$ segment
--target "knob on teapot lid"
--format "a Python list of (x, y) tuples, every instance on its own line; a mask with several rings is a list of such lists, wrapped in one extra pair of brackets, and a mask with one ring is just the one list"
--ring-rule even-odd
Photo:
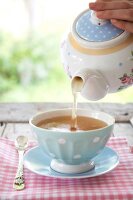
[(110, 21), (111, 20), (102, 20), (97, 18), (94, 11), (89, 10), (85, 10), (87, 11), (82, 12), (76, 19), (73, 24), (73, 30), (80, 38), (85, 40), (89, 42), (102, 42), (109, 41), (121, 35), (124, 31), (114, 26)]

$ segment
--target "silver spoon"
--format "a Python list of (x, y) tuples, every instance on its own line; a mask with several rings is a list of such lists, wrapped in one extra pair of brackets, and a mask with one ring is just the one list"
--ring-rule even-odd
[(24, 178), (23, 173), (23, 158), (24, 152), (28, 146), (28, 138), (26, 136), (20, 135), (22, 136), (18, 136), (15, 141), (15, 146), (18, 151), (19, 157), (19, 162), (17, 172), (14, 180), (13, 187), (16, 190), (21, 190), (25, 188)]

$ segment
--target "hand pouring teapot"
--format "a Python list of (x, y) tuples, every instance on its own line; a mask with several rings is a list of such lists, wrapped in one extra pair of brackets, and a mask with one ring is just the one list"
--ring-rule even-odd
[(79, 14), (73, 23), (70, 31), (63, 39), (61, 46), (61, 54), (63, 62), (64, 67), (67, 73), (73, 81), (77, 77), (83, 79), (83, 86), (81, 90), (81, 95), (90, 100), (98, 100), (103, 98), (108, 93), (113, 93), (121, 90), (133, 84), (133, 35), (116, 27), (108, 20), (102, 20), (97, 18), (94, 11), (88, 9)]

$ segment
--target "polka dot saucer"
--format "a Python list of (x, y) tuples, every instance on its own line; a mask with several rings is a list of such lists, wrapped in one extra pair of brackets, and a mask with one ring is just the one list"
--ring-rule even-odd
[(105, 147), (99, 155), (92, 159), (92, 160), (95, 164), (95, 168), (94, 168), (87, 172), (82, 173), (66, 174), (57, 172), (52, 169), (51, 170), (50, 164), (52, 160), (51, 158), (44, 154), (42, 150), (38, 146), (33, 148), (32, 148), (25, 153), (24, 158), (24, 164), (26, 168), (35, 173), (40, 175), (58, 178), (87, 178), (92, 177), (99, 176), (103, 174), (107, 173), (114, 169), (118, 164), (119, 162), (119, 158), (116, 152), (112, 149), (108, 147)]

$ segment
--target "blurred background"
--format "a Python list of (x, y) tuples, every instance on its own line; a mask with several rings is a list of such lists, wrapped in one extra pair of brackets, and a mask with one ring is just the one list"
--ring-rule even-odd
[[(72, 98), (70, 80), (65, 73), (63, 69), (60, 57), (60, 44), (62, 36), (69, 28), (75, 17), (82, 11), (88, 8), (89, 0), (55, 0), (57, 1), (49, 0), (0, 0), (0, 102), (50, 102), (54, 101), (59, 102), (71, 102)], [(116, 94), (111, 94), (99, 101), (104, 102), (118, 102), (122, 103), (133, 102), (133, 87), (129, 88)], [(86, 101), (81, 96), (78, 101)]]

